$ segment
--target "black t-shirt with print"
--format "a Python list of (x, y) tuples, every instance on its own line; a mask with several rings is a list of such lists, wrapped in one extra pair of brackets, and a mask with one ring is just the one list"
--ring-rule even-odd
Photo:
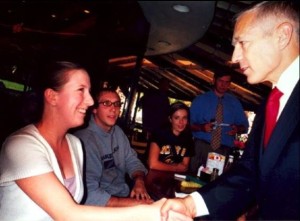
[(187, 157), (191, 156), (192, 150), (194, 147), (194, 145), (191, 132), (186, 131), (182, 132), (179, 136), (174, 135), (170, 129), (161, 129), (161, 130), (154, 132), (152, 137), (151, 142), (154, 142), (159, 146), (160, 150), (159, 160), (162, 162), (169, 164), (178, 163), (182, 162), (183, 158), (183, 157)]

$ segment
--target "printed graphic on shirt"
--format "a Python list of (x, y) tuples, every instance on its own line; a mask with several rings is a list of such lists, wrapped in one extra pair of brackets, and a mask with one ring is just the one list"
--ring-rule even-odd
[(159, 157), (162, 162), (170, 164), (174, 163), (178, 163), (182, 161), (182, 158), (185, 156), (186, 150), (187, 149), (177, 145), (176, 146), (166, 145), (163, 146), (162, 147), (160, 153), (160, 157)]
[(104, 169), (109, 169), (115, 167), (114, 159), (111, 159), (104, 161), (103, 166), (104, 164)]
[(115, 167), (114, 157), (113, 156), (114, 153), (119, 150), (119, 146), (117, 146), (113, 148), (113, 152), (109, 154), (106, 154), (101, 157), (101, 159), (103, 162), (104, 169), (109, 169)]

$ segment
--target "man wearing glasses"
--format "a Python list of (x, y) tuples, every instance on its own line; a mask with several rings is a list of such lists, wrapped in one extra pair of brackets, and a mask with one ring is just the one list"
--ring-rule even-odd
[[(136, 153), (131, 147), (128, 139), (122, 130), (116, 123), (120, 113), (120, 108), (122, 104), (119, 96), (115, 90), (108, 88), (103, 88), (96, 93), (95, 102), (95, 106), (93, 107), (92, 114), (88, 127), (75, 132), (75, 135), (79, 137), (83, 143), (86, 158), (85, 179), (87, 191), (84, 203), (89, 205), (108, 206), (118, 207), (149, 203), (153, 203), (147, 192), (144, 183), (144, 177), (147, 172), (147, 170), (138, 158)], [(125, 178), (127, 173), (134, 182), (131, 192)]]

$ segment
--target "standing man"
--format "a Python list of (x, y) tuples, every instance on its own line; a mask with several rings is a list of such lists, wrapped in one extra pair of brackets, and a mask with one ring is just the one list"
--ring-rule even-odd
[[(194, 174), (196, 174), (198, 169), (201, 165), (205, 166), (209, 152), (215, 152), (227, 156), (233, 146), (234, 138), (237, 133), (244, 133), (247, 131), (249, 124), (241, 104), (238, 99), (229, 93), (228, 92), (231, 81), (231, 75), (228, 73), (220, 72), (216, 72), (214, 78), (214, 89), (198, 96), (193, 100), (190, 110), (191, 120), (191, 127), (195, 141), (195, 155), (191, 158), (190, 167), (190, 171)], [(222, 119), (218, 121), (217, 110), (222, 104), (221, 111), (220, 109)], [(222, 122), (224, 126), (217, 126), (221, 124)], [(220, 136), (219, 136), (215, 133), (220, 133)]]
[[(118, 207), (123, 206), (128, 206), (152, 202), (145, 188), (144, 179), (147, 170), (138, 158), (136, 153), (131, 147), (127, 137), (119, 126), (115, 125), (119, 116), (121, 104), (120, 98), (116, 91), (108, 88), (103, 88), (96, 95), (95, 104), (88, 127), (75, 132), (75, 135), (82, 140), (86, 156), (86, 170), (85, 178), (87, 190), (87, 195), (84, 203), (89, 205), (110, 206)], [(131, 192), (129, 187), (126, 182), (125, 177), (127, 173), (134, 182)]]
[[(268, 97), (268, 102), (263, 104), (254, 121), (249, 140), (241, 160), (226, 174), (183, 199), (168, 200), (161, 210), (163, 217), (167, 216), (167, 211), (174, 210), (187, 214), (192, 217), (208, 215), (215, 220), (220, 219), (225, 220), (234, 219), (246, 210), (253, 202), (257, 203), (259, 219), (270, 220), (300, 220), (300, 145), (299, 82), (299, 5), (289, 1), (272, 1), (262, 2), (244, 12), (237, 17), (233, 37), (234, 51), (232, 61), (240, 63), (240, 68), (247, 77), (247, 81), (252, 84), (260, 83), (266, 81), (271, 82), (275, 92), (279, 89), (281, 97), (273, 100), (276, 105), (267, 112), (267, 107), (272, 102)], [(266, 131), (269, 127), (270, 112), (278, 108), (278, 113), (274, 114), (276, 123), (268, 141)]]

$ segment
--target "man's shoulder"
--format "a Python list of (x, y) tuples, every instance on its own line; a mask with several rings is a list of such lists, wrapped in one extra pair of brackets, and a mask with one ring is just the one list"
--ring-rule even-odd
[(87, 140), (92, 137), (94, 132), (93, 131), (90, 127), (86, 127), (86, 128), (79, 129), (73, 132), (73, 135), (81, 139), (85, 139)]
[(211, 92), (213, 91), (208, 91), (202, 94), (197, 95), (192, 102), (193, 103), (194, 103), (205, 100), (210, 99), (213, 95), (214, 97), (214, 93)]
[(115, 126), (114, 124), (114, 130), (115, 132), (124, 134), (124, 131), (123, 130), (120, 126), (116, 124)]
[(118, 137), (116, 138), (118, 139), (122, 138), (123, 140), (123, 138), (128, 139), (124, 131), (120, 126), (116, 124), (116, 125), (113, 126), (114, 133), (113, 131), (114, 136)]
[(240, 103), (239, 99), (234, 95), (231, 93), (227, 92), (225, 95), (225, 98), (232, 101), (232, 102), (236, 102)]

